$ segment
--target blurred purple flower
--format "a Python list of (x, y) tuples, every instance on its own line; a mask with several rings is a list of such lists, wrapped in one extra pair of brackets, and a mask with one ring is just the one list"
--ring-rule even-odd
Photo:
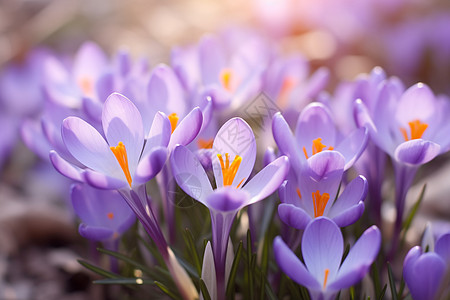
[(196, 156), (185, 147), (180, 145), (175, 148), (171, 157), (171, 164), (175, 180), (178, 184), (188, 195), (197, 200), (209, 208), (212, 222), (212, 240), (217, 278), (218, 295), (224, 295), (225, 287), (224, 277), (227, 242), (232, 223), (237, 213), (241, 208), (264, 199), (275, 191), (283, 181), (289, 169), (288, 159), (284, 156), (277, 159), (268, 165), (264, 169), (249, 180), (256, 158), (256, 143), (252, 130), (248, 124), (240, 118), (233, 118), (226, 122), (220, 129), (215, 137), (212, 149), (215, 153), (212, 163), (217, 187), (214, 191), (206, 173)]
[(346, 186), (344, 191), (339, 195), (337, 194), (344, 172), (344, 166), (345, 162), (343, 156), (335, 151), (327, 151), (319, 153), (308, 159), (307, 164), (300, 172), (297, 188), (295, 180), (287, 180), (280, 188), (279, 192), (281, 203), (278, 207), (278, 214), (283, 222), (292, 227), (303, 230), (313, 220), (318, 217), (325, 216), (331, 219), (340, 227), (344, 227), (352, 224), (360, 218), (364, 210), (364, 201), (367, 191), (367, 180), (362, 176), (357, 177)]
[(403, 273), (404, 279), (411, 293), (413, 300), (444, 299), (444, 295), (439, 295), (440, 289), (443, 288), (448, 287), (448, 284), (444, 284), (446, 273), (447, 275), (450, 268), (450, 232), (439, 237), (434, 247), (434, 251), (427, 252), (423, 252), (421, 246), (415, 246), (410, 250), (405, 258), (403, 268)]
[(365, 276), (376, 257), (380, 248), (381, 240), (381, 235), (379, 230), (375, 225), (366, 230), (353, 246), (345, 259), (341, 264), (344, 248), (344, 244), (342, 234), (338, 226), (332, 221), (324, 217), (320, 217), (311, 222), (306, 228), (302, 238), (302, 242), (301, 246), (302, 250), (303, 263), (282, 240), (281, 237), (276, 237), (274, 241), (274, 251), (275, 259), (278, 265), (292, 280), (308, 289), (312, 299), (324, 299), (322, 300), (334, 299), (339, 290), (348, 288), (357, 283)]

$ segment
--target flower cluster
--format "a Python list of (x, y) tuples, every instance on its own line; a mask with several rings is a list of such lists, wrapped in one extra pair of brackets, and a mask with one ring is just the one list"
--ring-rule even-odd
[[(420, 166), (450, 150), (450, 102), (446, 96), (435, 96), (428, 86), (420, 82), (406, 89), (400, 79), (387, 76), (380, 67), (352, 82), (342, 83), (333, 95), (324, 92), (330, 74), (323, 68), (310, 74), (308, 62), (300, 56), (285, 57), (272, 42), (256, 34), (244, 31), (203, 37), (195, 46), (173, 48), (170, 65), (160, 64), (151, 68), (145, 60), (133, 62), (128, 52), (120, 51), (112, 60), (93, 42), (84, 43), (69, 63), (49, 51), (30, 52), (23, 69), (9, 67), (1, 78), (2, 97), (14, 104), (15, 99), (30, 98), (33, 106), (22, 112), (21, 132), (24, 143), (44, 160), (48, 160), (57, 171), (74, 182), (70, 195), (75, 214), (81, 219), (79, 234), (92, 241), (100, 242), (115, 255), (111, 263), (112, 278), (136, 279), (135, 284), (142, 284), (145, 277), (122, 274), (121, 264), (144, 265), (131, 259), (119, 262), (124, 246), (119, 243), (128, 234), (144, 235), (141, 239), (153, 252), (137, 257), (150, 266), (163, 265), (155, 275), (150, 267), (145, 267), (152, 282), (171, 297), (224, 299), (238, 293), (253, 298), (256, 289), (261, 295), (295, 296), (299, 293), (312, 299), (333, 299), (350, 288), (365, 297), (382, 296), (380, 288), (371, 296), (360, 280), (379, 287), (382, 276), (369, 276), (370, 269), (385, 273), (387, 260), (402, 260), (400, 249), (409, 226), (405, 221), (406, 195)], [(432, 299), (446, 294), (445, 275), (449, 268), (450, 239), (448, 232), (426, 249), (413, 247), (404, 260), (403, 277), (413, 299)], [(388, 155), (394, 168), (396, 217), (391, 225), (382, 216), (383, 196), (381, 192)], [(203, 204), (182, 211), (178, 204), (187, 200)], [(243, 256), (241, 246), (234, 252), (237, 240), (247, 238), (247, 251)], [(181, 227), (196, 230), (194, 235), (188, 230), (183, 245), (180, 237)], [(7, 136), (0, 149), (2, 158), (10, 145)], [(19, 71), (27, 75), (19, 81), (13, 80)], [(389, 235), (389, 243), (382, 244), (384, 234)], [(22, 81), (31, 88), (24, 90)], [(396, 293), (395, 284), (389, 288)], [(133, 226), (137, 217), (139, 225)]]

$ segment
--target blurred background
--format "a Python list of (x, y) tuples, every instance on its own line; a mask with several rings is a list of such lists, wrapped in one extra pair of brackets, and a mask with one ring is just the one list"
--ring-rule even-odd
[[(196, 43), (204, 34), (218, 32), (230, 28), (242, 28), (256, 32), (272, 42), (285, 54), (300, 53), (308, 60), (313, 71), (324, 66), (330, 70), (331, 79), (327, 89), (331, 93), (340, 81), (354, 80), (359, 73), (368, 73), (374, 66), (382, 66), (389, 75), (397, 75), (408, 86), (419, 81), (427, 83), (435, 93), (450, 94), (450, 0), (253, 0), (249, 1), (227, 0), (126, 0), (71, 1), (67, 0), (2, 0), (0, 4), (0, 74), (4, 73), (9, 65), (22, 65), (31, 49), (42, 48), (70, 58), (87, 39), (96, 42), (111, 56), (119, 49), (128, 49), (134, 58), (146, 57), (152, 66), (162, 62), (170, 63), (171, 47)], [(77, 263), (76, 259), (85, 256), (90, 251), (88, 243), (78, 235), (77, 224), (67, 200), (70, 182), (55, 172), (47, 162), (33, 154), (20, 139), (20, 127), (27, 102), (10, 103), (0, 89), (1, 158), (0, 189), (0, 299), (109, 299), (112, 291), (90, 284), (94, 277)], [(448, 198), (448, 155), (435, 161), (422, 172), (421, 177), (430, 176), (425, 181), (432, 182), (424, 213), (445, 220), (450, 216), (449, 206), (442, 203), (441, 198)], [(23, 91), (35, 91), (24, 82)]]

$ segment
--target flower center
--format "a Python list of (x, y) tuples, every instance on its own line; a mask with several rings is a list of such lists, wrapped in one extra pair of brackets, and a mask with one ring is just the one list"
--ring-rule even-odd
[(423, 123), (419, 120), (414, 120), (410, 122), (408, 122), (408, 124), (410, 128), (411, 136), (412, 137), (408, 138), (408, 134), (406, 129), (402, 127), (400, 129), (401, 132), (406, 142), (407, 141), (415, 139), (420, 139), (427, 128), (429, 124)]
[(324, 274), (325, 272), (324, 276), (324, 280), (323, 287), (324, 290), (326, 287), (327, 281), (329, 273), (329, 269), (327, 269), (329, 268), (325, 269)]
[[(332, 150), (335, 148), (331, 146), (328, 147), (328, 149), (325, 149), (327, 146), (321, 143), (322, 138), (317, 138), (312, 141), (312, 155), (314, 155), (324, 150)], [(303, 151), (305, 155), (305, 156), (308, 160), (309, 156), (308, 155), (305, 147), (303, 147)]]
[(111, 219), (111, 221), (114, 217), (114, 213), (110, 212), (108, 213), (107, 214), (108, 219)]
[(177, 125), (179, 118), (177, 114), (175, 113), (173, 113), (168, 116), (168, 117), (171, 124), (171, 128), (172, 132), (173, 133)]
[(79, 81), (79, 86), (84, 94), (90, 96), (92, 96), (94, 91), (94, 87), (93, 82), (90, 78), (86, 77), (82, 77)]
[(312, 196), (314, 208), (314, 214), (315, 218), (316, 218), (323, 215), (325, 208), (330, 197), (331, 196), (327, 193), (324, 193), (321, 195), (319, 190), (318, 190), (314, 193), (313, 191)]
[(110, 147), (110, 148), (117, 160), (123, 171), (128, 183), (131, 189), (131, 187), (132, 179), (130, 173), (128, 163), (127, 154), (125, 146), (123, 142), (119, 142), (117, 146), (115, 147)]
[[(225, 186), (231, 186), (235, 177), (239, 167), (242, 160), (242, 156), (236, 155), (233, 161), (230, 166), (229, 154), (225, 153), (225, 162), (224, 164), (223, 158), (221, 154), (217, 154), (218, 157), (221, 165), (223, 180), (223, 185)], [(240, 186), (243, 182), (245, 178), (243, 178), (236, 188), (239, 188)]]
[(232, 70), (228, 68), (226, 68), (221, 71), (219, 76), (221, 84), (222, 84), (223, 88), (230, 92), (233, 90), (232, 81), (234, 80), (233, 75), (234, 75)]
[(199, 148), (202, 149), (212, 149), (213, 145), (213, 139), (205, 139), (199, 138), (197, 142)]

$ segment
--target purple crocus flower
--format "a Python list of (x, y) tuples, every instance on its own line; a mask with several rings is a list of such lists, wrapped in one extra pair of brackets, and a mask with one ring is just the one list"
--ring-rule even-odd
[(206, 173), (196, 155), (183, 146), (177, 146), (172, 153), (171, 162), (174, 178), (182, 189), (189, 195), (209, 208), (212, 222), (212, 242), (214, 254), (217, 283), (217, 293), (220, 300), (225, 294), (225, 263), (228, 238), (232, 223), (237, 213), (241, 208), (261, 200), (273, 193), (283, 181), (289, 169), (288, 157), (283, 156), (268, 164), (264, 169), (249, 180), (256, 158), (256, 144), (254, 135), (249, 125), (240, 118), (233, 118), (228, 121), (220, 128), (214, 140), (213, 149), (217, 153), (213, 157), (212, 165), (217, 188), (213, 189)]
[(126, 231), (131, 227), (136, 220), (136, 216), (123, 199), (117, 191), (109, 190), (101, 190), (93, 188), (87, 185), (76, 184), (71, 187), (71, 198), (73, 207), (76, 214), (82, 221), (79, 227), (79, 234), (90, 240), (111, 242), (115, 241)]
[[(197, 105), (202, 98), (211, 97), (214, 109), (221, 109), (232, 105), (234, 109), (238, 107), (244, 102), (256, 96), (261, 88), (262, 76), (271, 56), (271, 47), (264, 42), (262, 38), (254, 34), (246, 34), (244, 39), (239, 31), (232, 31), (221, 36), (209, 35), (203, 37), (197, 45), (185, 48), (177, 48), (172, 51), (172, 64), (193, 103)], [(236, 38), (241, 41), (236, 43)]]
[(365, 276), (378, 253), (381, 242), (381, 233), (377, 227), (373, 226), (366, 230), (350, 250), (349, 254), (341, 264), (342, 257), (344, 249), (344, 243), (341, 231), (337, 225), (332, 221), (324, 217), (320, 217), (311, 222), (306, 228), (303, 235), (301, 247), (304, 264), (284, 242), (280, 237), (276, 237), (274, 241), (274, 253), (277, 264), (292, 280), (308, 289), (312, 299), (324, 299), (322, 300), (334, 299), (339, 290), (348, 288), (357, 283)]
[(158, 248), (176, 284), (185, 299), (195, 299), (198, 294), (188, 275), (178, 262), (172, 251), (168, 246), (157, 220), (153, 212), (151, 201), (146, 192), (145, 183), (154, 177), (164, 166), (168, 153), (167, 146), (169, 142), (171, 128), (169, 119), (161, 112), (156, 115), (148, 137), (144, 141), (144, 129), (141, 114), (133, 103), (125, 97), (116, 92), (108, 97), (103, 106), (102, 117), (103, 132), (105, 137), (87, 122), (77, 117), (68, 117), (63, 121), (62, 136), (68, 151), (82, 164), (87, 168), (83, 169), (73, 165), (63, 159), (54, 150), (49, 155), (55, 168), (64, 175), (72, 179), (85, 182), (97, 188), (118, 190), (127, 203), (136, 215)]
[(395, 253), (401, 228), (406, 195), (419, 166), (428, 162), (441, 153), (448, 151), (450, 144), (450, 124), (447, 119), (450, 114), (450, 105), (446, 98), (440, 97), (435, 97), (429, 87), (422, 83), (415, 84), (404, 92), (401, 85), (394, 81), (388, 81), (381, 87), (380, 96), (374, 107), (372, 116), (363, 101), (355, 101), (355, 117), (359, 126), (366, 126), (369, 130), (371, 138), (377, 146), (391, 156), (394, 165), (396, 181), (396, 198), (397, 216), (395, 224), (393, 244), (391, 250), (391, 255)]
[(280, 113), (275, 114), (272, 123), (272, 129), (275, 140), (281, 152), (289, 157), (294, 172), (298, 172), (306, 161), (316, 154), (325, 150), (331, 150), (336, 151), (343, 155), (345, 161), (344, 170), (349, 169), (362, 153), (367, 143), (368, 135), (366, 129), (362, 128), (356, 129), (344, 138), (340, 138), (334, 122), (331, 113), (327, 107), (320, 103), (310, 103), (301, 113), (298, 119), (295, 132), (295, 137), (292, 135), (288, 124)]
[(98, 45), (92, 42), (85, 42), (79, 49), (76, 55), (72, 66), (69, 68), (55, 57), (51, 57), (46, 60), (44, 66), (44, 89), (49, 100), (62, 105), (72, 108), (81, 108), (83, 97), (94, 97), (96, 93), (96, 85), (101, 76), (105, 74), (110, 66), (106, 55)]
[(278, 212), (281, 219), (286, 224), (295, 228), (303, 230), (314, 219), (323, 216), (330, 218), (340, 227), (344, 227), (352, 224), (360, 218), (364, 210), (364, 201), (367, 191), (367, 181), (363, 176), (359, 176), (349, 183), (341, 194), (337, 195), (344, 171), (345, 159), (341, 154), (335, 151), (324, 151), (313, 156), (307, 161), (307, 165), (300, 170), (300, 176), (298, 180), (298, 188), (295, 180), (287, 180), (281, 187), (279, 191), (281, 203), (278, 208)]
[(68, 117), (63, 121), (62, 136), (68, 151), (82, 164), (87, 167), (83, 169), (77, 168), (61, 158), (55, 151), (51, 152), (50, 157), (56, 169), (64, 175), (75, 180), (84, 181), (95, 187), (105, 189), (115, 189), (132, 188), (143, 184), (155, 176), (162, 168), (167, 157), (167, 146), (170, 134), (170, 123), (167, 117), (162, 113), (156, 114), (149, 138), (144, 142), (144, 132), (141, 114), (131, 101), (117, 92), (108, 97), (103, 107), (102, 120), (103, 129), (106, 139), (91, 125), (78, 117)]
[(448, 283), (445, 283), (445, 276), (450, 269), (450, 233), (448, 233), (443, 235), (437, 240), (433, 251), (428, 252), (424, 252), (420, 246), (415, 246), (410, 250), (405, 258), (403, 267), (403, 273), (404, 279), (410, 291), (411, 295), (414, 300), (442, 299), (446, 298), (441, 292), (448, 293), (448, 291), (440, 290), (445, 287), (448, 287)]

